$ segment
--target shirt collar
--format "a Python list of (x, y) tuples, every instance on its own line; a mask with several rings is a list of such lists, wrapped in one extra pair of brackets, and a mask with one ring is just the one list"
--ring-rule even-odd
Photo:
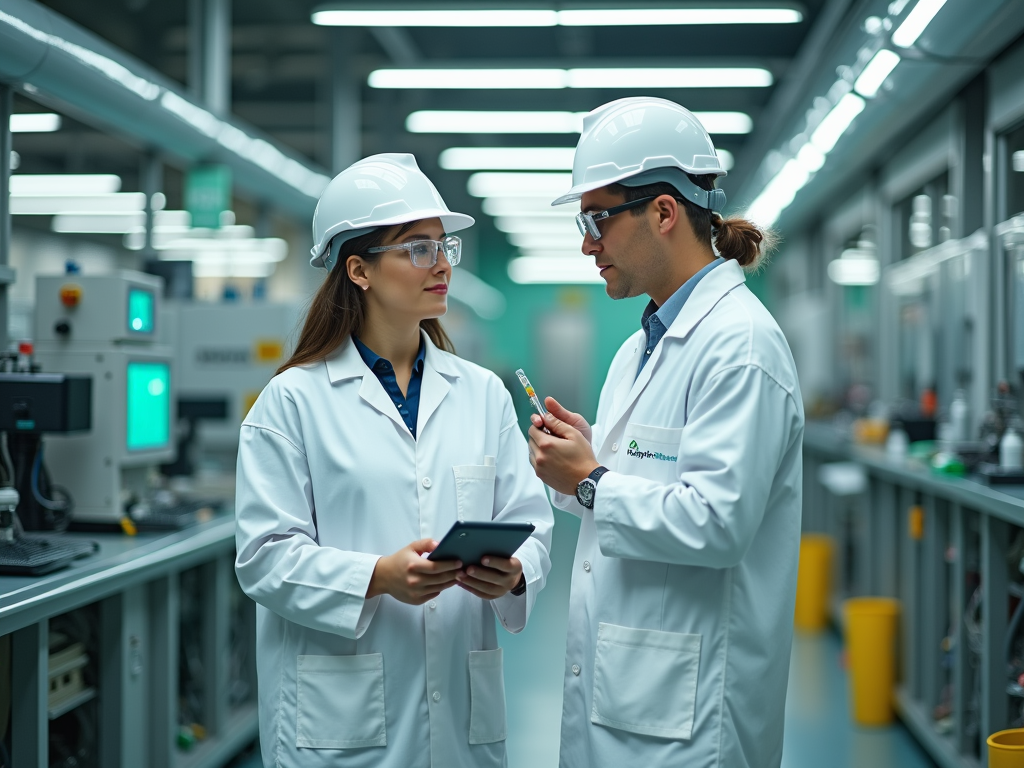
[(666, 300), (660, 308), (652, 299), (646, 307), (641, 320), (642, 326), (649, 339), (651, 320), (653, 315), (664, 329), (668, 329), (678, 316), (687, 300), (696, 286), (703, 277), (726, 260), (720, 256), (716, 259), (701, 269), (690, 278)]
[[(353, 333), (352, 338), (355, 346), (367, 367), (373, 370), (384, 370), (393, 371), (393, 365), (386, 359), (376, 354), (357, 337)], [(418, 374), (423, 372), (426, 351), (424, 338), (421, 333), (419, 349), (413, 365), (413, 372)]]

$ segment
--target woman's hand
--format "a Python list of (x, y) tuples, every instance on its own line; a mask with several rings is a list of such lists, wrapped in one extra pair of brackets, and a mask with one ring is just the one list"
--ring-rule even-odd
[(461, 561), (430, 561), (421, 555), (431, 552), (438, 546), (438, 542), (431, 539), (424, 539), (412, 543), (391, 555), (379, 558), (373, 572), (366, 595), (368, 599), (383, 594), (387, 594), (406, 604), (421, 605), (436, 597), (444, 590), (456, 585), (456, 574), (462, 566)]
[(457, 574), (458, 585), (472, 594), (486, 600), (491, 600), (502, 597), (517, 586), (523, 574), (522, 564), (516, 557), (504, 558), (493, 556), (487, 556), (481, 559), (481, 564), (470, 566)]

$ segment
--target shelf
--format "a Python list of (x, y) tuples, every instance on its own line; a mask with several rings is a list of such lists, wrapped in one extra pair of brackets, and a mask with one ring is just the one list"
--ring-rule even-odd
[(74, 695), (47, 711), (48, 720), (52, 721), (71, 711), (81, 705), (95, 698), (97, 694), (96, 689), (90, 687)]

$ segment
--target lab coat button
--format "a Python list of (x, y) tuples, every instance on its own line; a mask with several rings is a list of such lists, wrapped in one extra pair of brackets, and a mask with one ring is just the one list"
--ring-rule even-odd
[(428, 604), (429, 609), (431, 610), (435, 610), (437, 606), (436, 601), (431, 600)]
[(584, 571), (589, 573), (591, 570), (591, 565), (589, 561), (584, 561), (583, 566)]
[(429, 477), (424, 477), (421, 482), (421, 483), (423, 487), (428, 489), (431, 487), (432, 483)]
[(441, 695), (439, 692), (435, 691), (432, 696), (434, 702), (439, 702), (441, 699)]
[(575, 664), (574, 664), (571, 669), (572, 672), (574, 676), (579, 676), (581, 672), (581, 669), (579, 665)]
[(617, 452), (618, 448), (618, 444), (617, 442), (612, 444), (612, 451), (615, 452)]

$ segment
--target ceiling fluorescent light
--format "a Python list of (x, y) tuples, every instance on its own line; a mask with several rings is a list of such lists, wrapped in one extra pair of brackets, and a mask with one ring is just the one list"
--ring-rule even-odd
[(880, 49), (874, 56), (863, 70), (854, 83), (854, 90), (862, 96), (872, 98), (876, 95), (879, 89), (901, 60), (899, 54), (887, 49)]
[(913, 46), (919, 37), (945, 3), (947, 0), (919, 0), (911, 12), (893, 34), (891, 39), (893, 44), (902, 48)]
[(560, 171), (571, 170), (575, 151), (574, 147), (453, 147), (443, 151), (438, 159), (441, 168), (449, 170), (555, 170)]
[(793, 200), (796, 194), (808, 181), (810, 174), (797, 159), (790, 159), (761, 192), (747, 210), (745, 217), (763, 226), (771, 226), (782, 212)]
[(368, 78), (368, 84), (371, 88), (384, 89), (560, 89), (567, 87), (567, 77), (564, 69), (439, 69), (419, 68), (415, 69), (381, 69), (371, 72)]
[(797, 162), (809, 173), (813, 173), (819, 170), (824, 164), (826, 158), (824, 154), (811, 143), (806, 143), (798, 152), (796, 156)]
[(512, 259), (508, 266), (508, 274), (512, 281), (521, 284), (547, 283), (552, 284), (570, 284), (603, 283), (604, 281), (592, 258), (581, 256), (543, 257), (525, 256)]
[(581, 68), (568, 70), (568, 88), (684, 88), (765, 87), (773, 85), (773, 78), (770, 72), (762, 68)]
[(577, 231), (569, 230), (563, 233), (545, 233), (529, 232), (512, 233), (507, 235), (508, 241), (517, 248), (531, 250), (559, 250), (577, 254), (581, 254), (583, 236)]
[(837, 142), (853, 121), (863, 110), (866, 102), (859, 96), (848, 93), (841, 99), (823, 119), (815, 129), (810, 140), (821, 152), (826, 154), (831, 151)]
[(556, 69), (490, 69), (486, 68), (440, 69), (419, 68), (415, 69), (382, 69), (371, 72), (367, 82), (371, 88), (404, 89), (558, 89), (562, 88), (591, 89), (765, 87), (772, 85), (773, 77), (768, 70), (761, 68), (582, 68), (566, 70)]
[(564, 10), (558, 13), (558, 24), (564, 26), (644, 26), (750, 24), (789, 24), (802, 22), (803, 18), (799, 10), (787, 8), (660, 8)]
[(577, 240), (581, 237), (578, 233), (574, 218), (567, 216), (552, 217), (512, 216), (504, 216), (495, 218), (495, 227), (500, 231), (506, 233), (545, 234), (552, 234), (558, 236), (572, 237)]
[(569, 205), (552, 207), (551, 202), (558, 194), (533, 197), (524, 196), (518, 197), (487, 197), (482, 204), (483, 212), (491, 217), (504, 216), (520, 216), (562, 218), (572, 218), (579, 212)]
[(880, 269), (878, 260), (873, 258), (849, 258), (845, 257), (829, 262), (827, 269), (829, 278), (837, 284), (847, 286), (858, 286), (873, 285), (877, 283), (879, 279)]
[(51, 230), (58, 233), (91, 234), (124, 234), (145, 225), (145, 214), (140, 211), (135, 212), (109, 213), (59, 213), (55, 215), (51, 223)]
[(145, 207), (145, 193), (113, 193), (89, 195), (12, 195), (10, 199), (10, 210), (13, 215), (54, 215), (64, 213), (102, 214), (109, 213), (142, 212)]
[(193, 276), (197, 278), (266, 278), (273, 274), (276, 268), (276, 264), (272, 262), (247, 262), (243, 261), (231, 262), (205, 262), (195, 261), (189, 257), (184, 259), (168, 259), (173, 260), (186, 260), (193, 261)]
[(694, 115), (710, 134), (748, 134), (752, 129), (752, 119), (744, 112), (695, 112)]
[(562, 194), (572, 186), (572, 175), (568, 173), (520, 173), (478, 172), (470, 176), (467, 186), (469, 194), (475, 197), (541, 197), (550, 194), (552, 199)]
[(17, 174), (10, 177), (12, 195), (84, 195), (114, 193), (120, 191), (121, 181), (119, 176), (111, 174)]
[(553, 27), (558, 23), (558, 15), (554, 10), (535, 9), (513, 10), (503, 9), (487, 10), (483, 9), (371, 10), (322, 9), (313, 12), (311, 19), (313, 24), (325, 26), (372, 27)]
[(723, 170), (728, 171), (734, 167), (734, 157), (732, 153), (727, 150), (717, 149), (716, 152), (720, 160)]
[(581, 132), (584, 113), (535, 111), (489, 111), (425, 110), (411, 113), (406, 119), (406, 129), (413, 133), (442, 133), (477, 134), (481, 133), (508, 134), (572, 134)]
[(60, 129), (62, 121), (60, 115), (53, 113), (20, 113), (11, 115), (9, 125), (11, 133), (41, 133), (54, 132)]

